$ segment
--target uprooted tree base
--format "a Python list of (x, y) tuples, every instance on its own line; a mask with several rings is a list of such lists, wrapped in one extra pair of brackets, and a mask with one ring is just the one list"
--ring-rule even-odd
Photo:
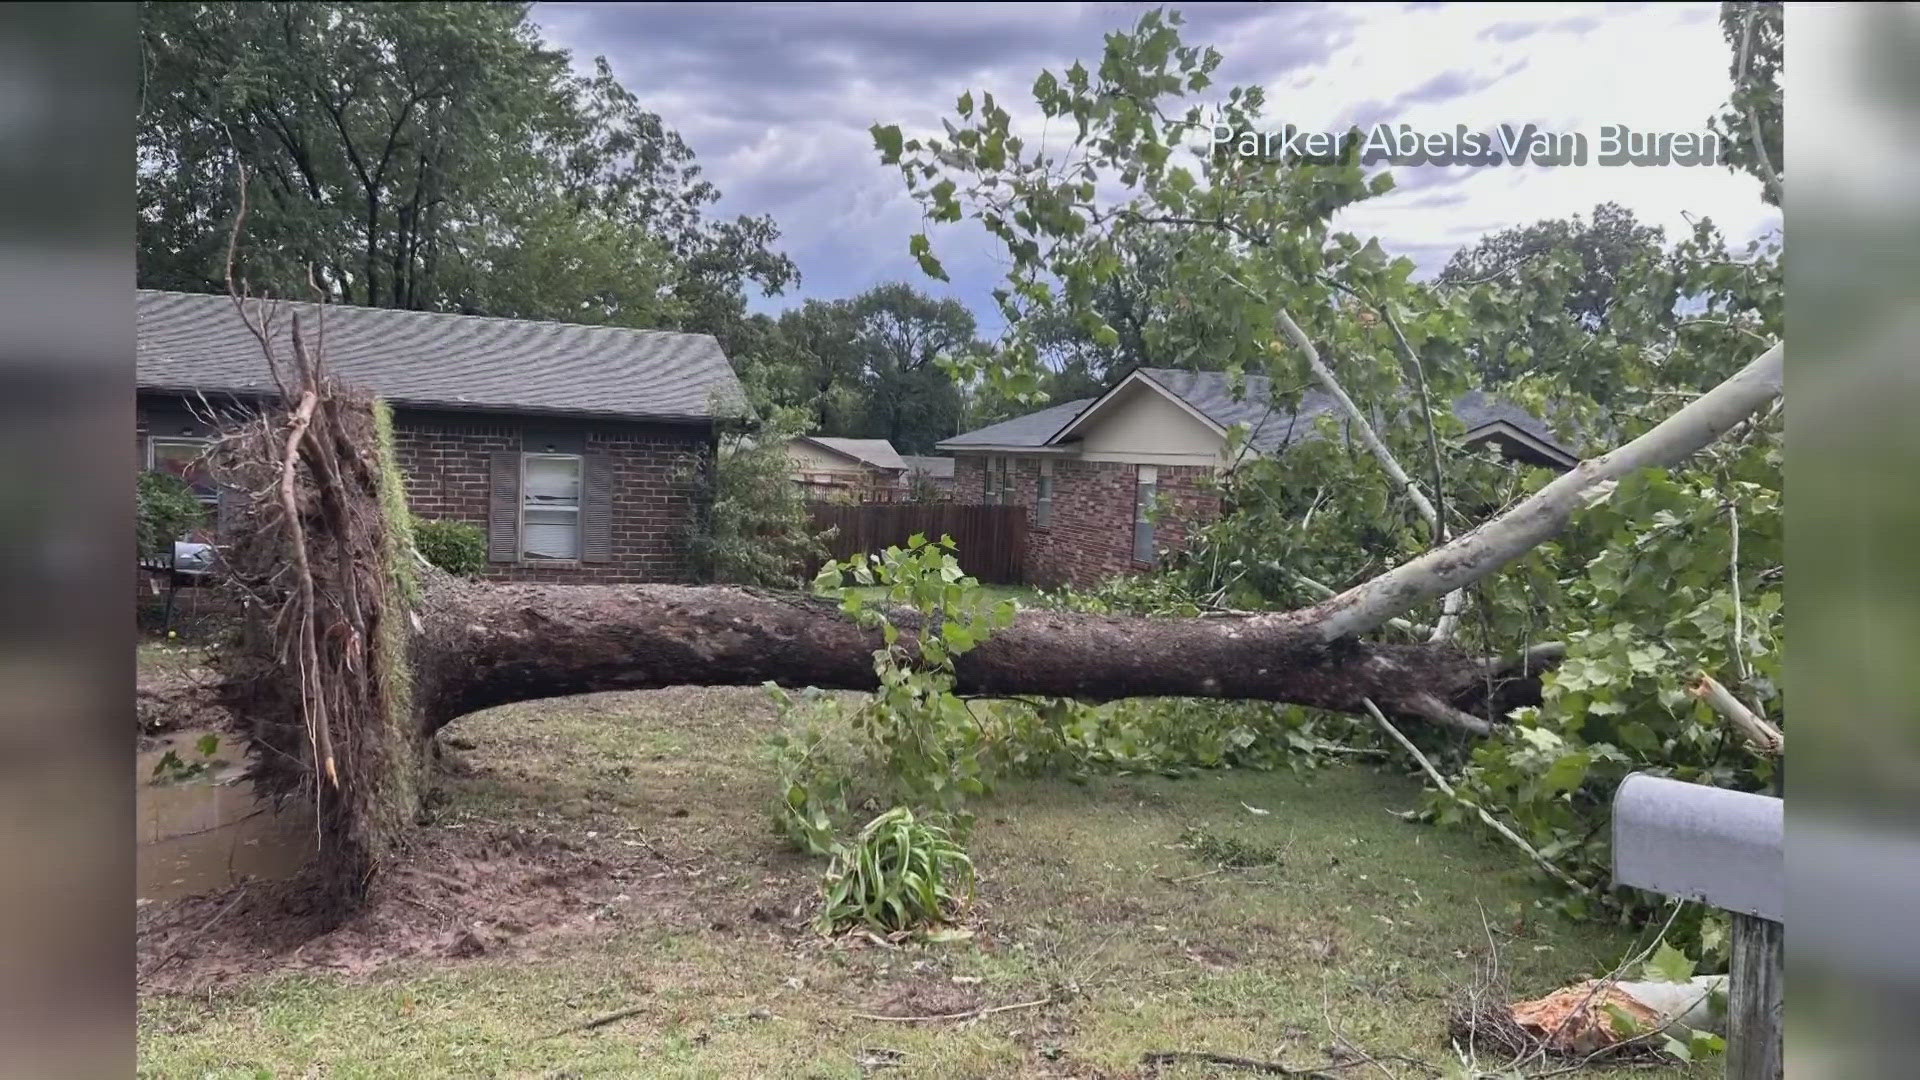
[(404, 562), (404, 522), (390, 516), (396, 493), (383, 472), (384, 442), (374, 400), (332, 383), (303, 355), (295, 322), (296, 383), (284, 408), (266, 410), (222, 440), (213, 457), (222, 482), (235, 495), (224, 515), (222, 543), (229, 588), (239, 596), (242, 614), (232, 640), (211, 661), (220, 675), (219, 697), (249, 738), (253, 780), (275, 799), (298, 795), (315, 803), (321, 850), (314, 870), (320, 909), (345, 911), (359, 901), (385, 853), (417, 812), (422, 745), (409, 703)]

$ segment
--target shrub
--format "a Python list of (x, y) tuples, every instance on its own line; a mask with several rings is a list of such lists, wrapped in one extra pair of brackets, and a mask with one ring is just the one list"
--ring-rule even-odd
[(683, 536), (697, 579), (703, 582), (790, 588), (799, 584), (806, 570), (826, 555), (826, 540), (832, 533), (815, 529), (803, 489), (792, 481), (792, 465), (786, 449), (789, 438), (803, 430), (804, 412), (769, 407), (754, 434), (736, 433), (721, 440), (714, 455), (692, 454), (679, 471), (680, 479), (697, 488), (696, 504), (702, 509), (689, 520)]
[[(979, 600), (978, 583), (960, 572), (949, 537), (934, 543), (918, 534), (907, 545), (828, 564), (815, 580), (818, 592), (839, 597), (842, 609), (863, 625), (881, 629), (884, 645), (873, 654), (881, 688), (852, 705), (835, 698), (780, 696), (789, 731), (770, 740), (782, 784), (774, 815), (782, 832), (812, 852), (828, 851), (854, 809), (905, 806), (938, 813), (964, 831), (966, 800), (987, 792), (994, 768), (990, 731), (954, 690), (953, 660), (1013, 621), (1013, 601), (987, 604)], [(903, 634), (888, 614), (898, 606), (918, 613), (918, 631)], [(846, 577), (880, 595), (844, 588)]]
[(171, 543), (205, 522), (205, 508), (185, 481), (172, 474), (145, 470), (138, 475), (136, 539), (139, 554), (143, 556), (171, 555)]
[(479, 573), (484, 567), (487, 559), (485, 534), (479, 526), (467, 522), (448, 520), (415, 519), (412, 532), (416, 548), (429, 563), (451, 574), (469, 576)]
[(861, 925), (884, 932), (915, 929), (945, 922), (972, 894), (974, 875), (971, 859), (947, 829), (916, 816), (907, 807), (896, 807), (877, 816), (864, 827), (853, 844), (840, 847), (824, 878), (826, 898), (822, 921), (828, 931)]

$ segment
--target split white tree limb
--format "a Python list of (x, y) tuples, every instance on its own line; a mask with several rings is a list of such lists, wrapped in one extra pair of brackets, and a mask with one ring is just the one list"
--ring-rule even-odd
[[(1275, 310), (1276, 323), (1289, 340), (1302, 351), (1311, 373), (1327, 393), (1335, 399), (1354, 427), (1360, 439), (1398, 488), (1405, 491), (1416, 510), (1427, 523), (1436, 542), (1444, 543), (1448, 534), (1438, 510), (1400, 464), (1326, 364), (1309, 338), (1284, 308)], [(1448, 641), (1457, 627), (1467, 604), (1463, 590), (1452, 590), (1443, 599), (1442, 612), (1431, 633), (1430, 640), (1436, 642)], [(1425, 396), (1424, 377), (1421, 378), (1421, 394)], [(1432, 421), (1430, 411), (1427, 417), (1430, 435)], [(1419, 360), (1415, 355), (1412, 362), (1418, 367)]]
[(1688, 691), (1694, 696), (1704, 701), (1717, 713), (1736, 728), (1756, 751), (1769, 756), (1777, 756), (1784, 751), (1784, 735), (1780, 730), (1750, 709), (1712, 676), (1702, 672), (1697, 683)]
[(1362, 635), (1407, 610), (1485, 578), (1560, 532), (1578, 510), (1600, 498), (1623, 478), (1645, 468), (1671, 465), (1683, 461), (1776, 399), (1782, 393), (1784, 345), (1776, 344), (1749, 363), (1744, 369), (1636, 439), (1604, 455), (1584, 461), (1512, 509), (1451, 541), (1309, 610), (1284, 616), (1311, 626), (1326, 642)]
[[(1298, 572), (1290, 572), (1293, 579), (1320, 599), (1328, 599), (1339, 595), (1339, 591), (1314, 578)], [(1431, 632), (1431, 628), (1421, 624), (1412, 623), (1402, 618), (1395, 617), (1387, 620), (1385, 625), (1418, 637), (1427, 637)]]
[(1305, 333), (1284, 309), (1275, 309), (1276, 323), (1289, 340), (1302, 351), (1310, 371), (1326, 392), (1334, 398), (1353, 425), (1362, 443), (1376, 459), (1397, 487), (1405, 491), (1417, 511), (1438, 533), (1439, 518), (1434, 506), (1381, 440), (1364, 414), (1340, 384)]

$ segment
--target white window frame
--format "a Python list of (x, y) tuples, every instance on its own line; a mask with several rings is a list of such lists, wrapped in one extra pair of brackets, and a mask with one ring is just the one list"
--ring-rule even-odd
[(1044, 458), (1039, 461), (1034, 508), (1034, 517), (1035, 527), (1039, 529), (1050, 529), (1053, 498), (1053, 460)]
[[(518, 555), (521, 561), (543, 565), (565, 565), (578, 563), (584, 550), (584, 507), (585, 485), (584, 455), (571, 453), (523, 452), (521, 456), (521, 469), (517, 518)], [(571, 507), (556, 505), (542, 505), (533, 508), (548, 511), (572, 511), (574, 515), (574, 553), (571, 557), (553, 556), (529, 552), (526, 515), (529, 505), (527, 478), (528, 463), (536, 459), (570, 461), (574, 463), (578, 481), (574, 503)]]
[[(163, 444), (174, 446), (190, 446), (195, 448), (199, 454), (204, 454), (214, 441), (210, 438), (191, 436), (149, 436), (147, 442), (146, 467), (148, 471), (159, 471), (157, 449)], [(219, 500), (217, 492), (210, 495), (195, 494), (196, 499), (209, 508), (216, 508)]]
[[(1157, 495), (1157, 467), (1152, 465), (1138, 465), (1136, 475), (1134, 517), (1132, 536), (1132, 558), (1135, 563), (1149, 565), (1156, 561), (1154, 549), (1154, 525), (1148, 514)], [(1143, 545), (1146, 555), (1142, 557)]]

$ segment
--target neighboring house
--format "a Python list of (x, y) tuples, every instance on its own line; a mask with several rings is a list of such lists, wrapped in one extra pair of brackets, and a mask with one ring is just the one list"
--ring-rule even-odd
[[(324, 314), (326, 371), (385, 399), (393, 409), (395, 451), (409, 506), (420, 517), (468, 521), (487, 531), (489, 578), (553, 583), (675, 581), (690, 576), (684, 541), (700, 491), (695, 465), (715, 447), (718, 424), (744, 410), (744, 396), (727, 359), (712, 336), (336, 305), (287, 304), (275, 321), (283, 357), (293, 310), (311, 337)], [(197, 463), (219, 413), (250, 409), (279, 395), (257, 342), (242, 323), (229, 296), (139, 291), (136, 409), (142, 464), (187, 475), (209, 503), (218, 499)]]
[(908, 469), (907, 480), (910, 491), (916, 485), (922, 486), (940, 500), (952, 500), (954, 485), (955, 459), (949, 456), (902, 455)]
[[(1099, 398), (1073, 401), (947, 439), (937, 448), (955, 454), (955, 500), (963, 503), (1016, 504), (1028, 507), (1027, 579), (1034, 584), (1087, 586), (1114, 575), (1154, 565), (1160, 553), (1181, 548), (1192, 530), (1217, 516), (1222, 508), (1209, 479), (1236, 464), (1229, 452), (1229, 431), (1243, 429), (1242, 455), (1274, 454), (1313, 434), (1321, 415), (1339, 415), (1337, 403), (1321, 392), (1306, 393), (1294, 410), (1268, 406), (1270, 381), (1264, 376), (1247, 376), (1244, 395), (1237, 398), (1226, 374), (1141, 367)], [(1577, 464), (1577, 455), (1557, 441), (1544, 424), (1511, 405), (1474, 392), (1456, 400), (1454, 410), (1467, 430), (1459, 442), (1468, 446), (1491, 445), (1517, 460), (1563, 470)], [(1158, 498), (1161, 512), (1154, 521), (1148, 512)]]
[(796, 436), (788, 442), (787, 452), (793, 466), (792, 479), (805, 488), (810, 499), (829, 500), (860, 500), (892, 498), (905, 491), (907, 465), (888, 440), (808, 436)]

